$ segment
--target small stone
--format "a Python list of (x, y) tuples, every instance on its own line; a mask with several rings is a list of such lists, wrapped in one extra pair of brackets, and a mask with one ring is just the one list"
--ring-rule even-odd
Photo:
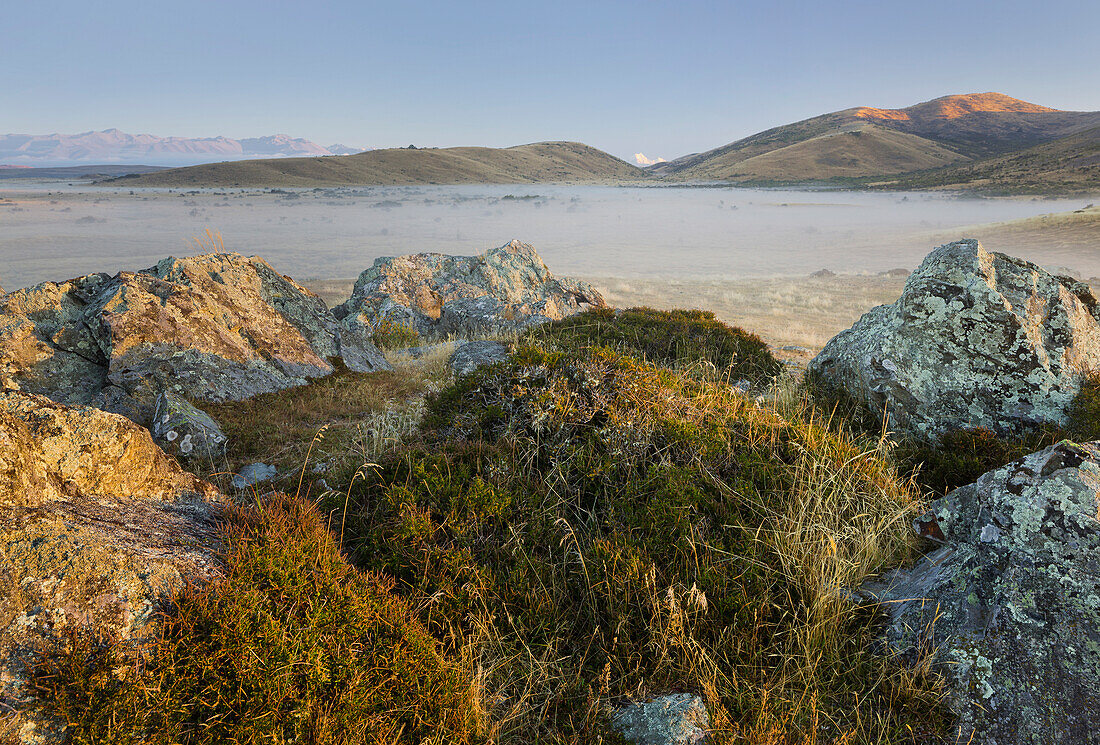
[(638, 745), (697, 745), (707, 740), (710, 726), (709, 715), (702, 698), (691, 694), (684, 693), (657, 697), (645, 703), (637, 703), (619, 708), (612, 715), (612, 727), (624, 738)]
[(231, 480), (232, 486), (238, 490), (242, 490), (260, 483), (269, 482), (275, 479), (277, 475), (277, 469), (273, 466), (262, 463), (253, 463), (241, 469)]

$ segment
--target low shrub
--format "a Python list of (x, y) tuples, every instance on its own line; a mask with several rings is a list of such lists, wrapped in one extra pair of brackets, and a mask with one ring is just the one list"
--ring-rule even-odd
[(591, 348), (604, 347), (662, 366), (685, 367), (707, 362), (721, 377), (736, 381), (742, 378), (758, 384), (768, 382), (780, 372), (781, 366), (762, 339), (739, 328), (729, 326), (718, 320), (712, 312), (699, 310), (657, 310), (642, 307), (624, 310), (596, 309), (583, 312), (529, 331), (523, 341), (545, 348), (570, 352), (580, 352)]
[(256, 510), (236, 510), (227, 525), (224, 576), (204, 586), (185, 589), (141, 648), (75, 636), (67, 648), (43, 660), (33, 671), (32, 685), (42, 708), (70, 723), (70, 742), (91, 744), (308, 743), (318, 745), (377, 743), (465, 743), (477, 741), (479, 719), (468, 675), (441, 655), (435, 641), (412, 616), (406, 604), (391, 594), (392, 581), (372, 573), (362, 573), (345, 562), (323, 519), (311, 504), (280, 495), (263, 502)]
[(471, 659), (479, 671), (491, 738), (504, 742), (583, 743), (607, 736), (607, 707), (627, 697), (677, 690), (695, 691), (706, 697), (718, 742), (912, 742), (934, 734), (946, 721), (937, 682), (923, 669), (902, 669), (873, 653), (874, 618), (848, 601), (844, 589), (910, 555), (910, 520), (921, 504), (876, 444), (825, 426), (802, 401), (781, 410), (758, 407), (721, 382), (654, 366), (602, 347), (575, 354), (551, 343), (552, 351), (522, 345), (509, 361), (470, 375), (431, 399), (421, 438), (385, 459), (349, 492), (351, 510), (344, 516), (344, 495), (325, 505), (345, 524), (347, 549), (361, 567), (387, 574), (449, 656)]
[(372, 332), (372, 342), (380, 349), (385, 350), (409, 348), (418, 345), (421, 340), (419, 332), (413, 327), (400, 323), (388, 318), (383, 318), (374, 325)]

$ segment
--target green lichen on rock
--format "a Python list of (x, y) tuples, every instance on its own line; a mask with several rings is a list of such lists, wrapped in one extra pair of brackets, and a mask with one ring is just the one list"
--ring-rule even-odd
[(1100, 507), (1100, 445), (1062, 442), (991, 472), (935, 502), (928, 513), (914, 522), (920, 533), (943, 544), (911, 569), (898, 571), (864, 587), (862, 591), (881, 602), (890, 619), (886, 640), (892, 648), (905, 654), (930, 647), (938, 651), (939, 664), (952, 684), (952, 706), (958, 715), (963, 743), (973, 733), (976, 743), (1090, 742), (1100, 728)]
[(834, 337), (811, 363), (810, 372), (823, 381), (844, 390), (879, 414), (888, 413), (894, 426), (920, 438), (934, 441), (950, 430), (984, 427), (1000, 434), (1016, 433), (1046, 424), (1065, 425), (1068, 407), (1088, 373), (1100, 367), (1100, 329), (1095, 298), (1083, 283), (1052, 275), (1032, 263), (984, 249), (976, 240), (964, 240), (935, 249), (909, 278), (896, 303), (873, 308), (849, 329)]

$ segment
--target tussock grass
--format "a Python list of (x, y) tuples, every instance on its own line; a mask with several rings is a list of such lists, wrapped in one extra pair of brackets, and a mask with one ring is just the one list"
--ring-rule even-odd
[(233, 510), (226, 526), (224, 576), (205, 586), (186, 588), (143, 645), (136, 648), (73, 635), (66, 648), (40, 662), (31, 683), (48, 710), (69, 722), (71, 742), (78, 744), (309, 743), (314, 745), (377, 743), (466, 743), (476, 741), (479, 717), (469, 674), (439, 653), (436, 643), (391, 591), (392, 581), (376, 574), (359, 572), (345, 562), (325, 521), (311, 504), (280, 495), (261, 503), (255, 510)]
[(220, 403), (196, 403), (219, 423), (229, 439), (225, 461), (200, 464), (204, 474), (227, 484), (225, 476), (252, 462), (262, 461), (276, 466), (284, 476), (280, 487), (295, 493), (303, 465), (308, 460), (306, 485), (321, 475), (336, 484), (417, 429), (422, 412), (424, 392), (439, 386), (444, 376), (445, 354), (422, 360), (397, 360), (393, 372), (357, 373), (345, 369), (301, 387), (261, 395), (248, 400)]
[[(747, 334), (718, 327), (707, 314), (668, 314), (639, 310), (617, 316), (591, 314), (523, 336), (511, 359), (451, 382), (445, 371), (446, 348), (391, 375), (342, 373), (304, 388), (210, 410), (240, 441), (234, 458), (292, 461), (317, 505), (279, 495), (237, 510), (226, 528), (226, 577), (182, 594), (144, 650), (82, 638), (39, 666), (36, 685), (43, 707), (76, 722), (76, 742), (379, 742), (610, 743), (609, 712), (619, 702), (672, 691), (694, 691), (706, 699), (718, 743), (906, 743), (935, 741), (947, 724), (940, 683), (927, 666), (903, 667), (878, 654), (876, 611), (851, 603), (846, 590), (913, 555), (910, 519), (923, 508), (917, 487), (895, 469), (888, 440), (855, 433), (817, 411), (805, 389), (772, 374), (774, 360)], [(330, 491), (310, 491), (307, 460), (332, 459)], [(752, 399), (730, 385), (743, 362), (768, 393)]]
[[(469, 376), (431, 399), (421, 439), (388, 456), (350, 491), (345, 544), (359, 565), (395, 577), (397, 588), (450, 655), (470, 660), (477, 672), (491, 738), (503, 742), (589, 742), (606, 735), (608, 706), (627, 698), (675, 690), (693, 690), (706, 697), (719, 742), (915, 742), (933, 737), (945, 721), (937, 684), (926, 668), (900, 669), (872, 652), (873, 614), (848, 602), (844, 589), (910, 555), (909, 521), (920, 506), (916, 490), (891, 467), (884, 442), (864, 440), (824, 424), (798, 392), (778, 391), (759, 407), (715, 377), (663, 369), (603, 348), (570, 353), (521, 346), (511, 361)], [(346, 503), (334, 500), (327, 508), (342, 512)]]

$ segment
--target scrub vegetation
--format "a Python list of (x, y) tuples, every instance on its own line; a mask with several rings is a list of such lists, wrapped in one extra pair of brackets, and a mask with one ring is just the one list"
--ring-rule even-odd
[[(934, 743), (949, 725), (941, 687), (925, 661), (906, 667), (878, 652), (875, 609), (853, 603), (847, 591), (868, 576), (911, 559), (916, 548), (908, 525), (924, 504), (915, 481), (898, 470), (888, 439), (849, 431), (815, 407), (807, 391), (788, 379), (760, 341), (703, 313), (636, 311), (584, 314), (524, 335), (510, 359), (441, 386), (426, 381), (421, 423), (350, 468), (328, 470), (332, 489), (294, 497), (270, 496), (238, 509), (226, 523), (225, 576), (177, 597), (144, 647), (73, 637), (68, 646), (40, 664), (35, 678), (41, 706), (73, 722), (74, 742), (412, 742), (587, 743), (616, 741), (609, 713), (625, 701), (673, 691), (696, 692), (708, 703), (716, 743)], [(339, 396), (394, 383), (383, 373), (298, 388), (299, 401), (240, 408), (240, 426), (271, 427), (314, 397), (333, 402), (320, 417), (354, 419)], [(273, 440), (305, 433), (277, 428)], [(248, 453), (265, 456), (259, 439)]]

